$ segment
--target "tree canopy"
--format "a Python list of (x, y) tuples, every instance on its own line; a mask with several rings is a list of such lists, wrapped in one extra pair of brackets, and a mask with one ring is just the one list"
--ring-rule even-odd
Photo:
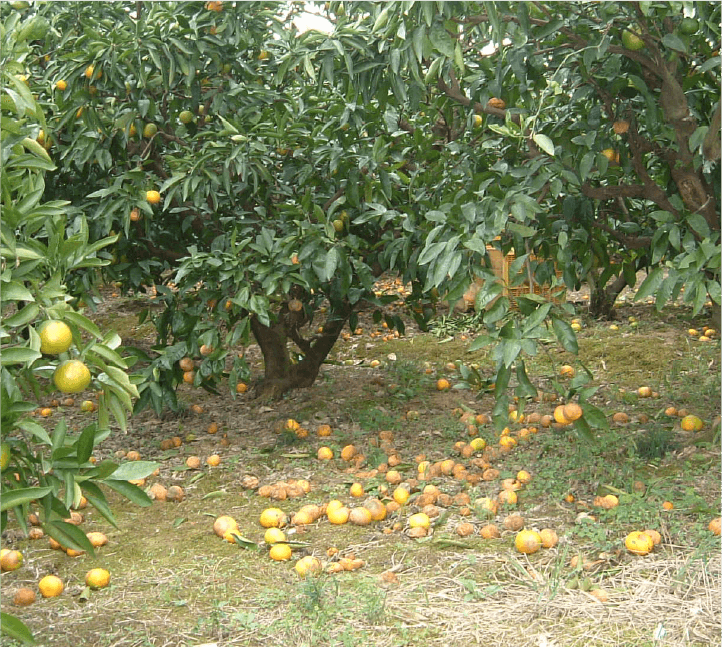
[[(3, 112), (26, 82), (48, 115), (35, 133), (58, 167), (45, 175), (46, 199), (69, 201), (92, 241), (118, 234), (118, 242), (94, 255), (108, 262), (105, 275), (133, 289), (154, 284), (166, 309), (155, 319), (159, 339), (141, 385), (141, 406), (174, 406), (172, 387), (183, 379), (176, 360), (210, 347), (193, 380), (214, 389), (221, 375), (233, 384), (248, 368), (236, 355), (228, 368), (228, 347), (255, 337), (263, 352), (267, 371), (260, 390), (273, 394), (311, 384), (345, 324), (351, 325), (361, 302), (384, 312), (384, 298), (374, 293), (374, 281), (384, 272), (398, 272), (412, 287), (410, 314), (424, 325), (427, 302), (458, 299), (474, 278), (485, 279), (475, 299), (487, 329), (475, 344), (495, 344), (496, 382), (500, 403), (514, 373), (519, 396), (533, 393), (522, 362), (551, 331), (568, 351), (577, 348), (566, 307), (533, 293), (532, 284), (591, 285), (593, 315), (611, 316), (615, 296), (646, 270), (637, 298), (655, 297), (658, 308), (681, 295), (695, 312), (720, 300), (719, 4), (701, 2), (351, 2), (331, 2), (319, 7), (299, 2), (60, 2), (4, 5), (5, 39), (24, 30), (37, 30), (13, 81), (3, 89)], [(489, 246), (516, 253), (511, 280), (527, 294), (513, 305), (490, 269)], [(310, 8), (329, 19), (329, 32), (298, 30), (296, 19)], [(77, 270), (67, 277), (76, 295), (92, 290), (94, 276)], [(387, 315), (389, 326), (403, 329), (403, 320)]]

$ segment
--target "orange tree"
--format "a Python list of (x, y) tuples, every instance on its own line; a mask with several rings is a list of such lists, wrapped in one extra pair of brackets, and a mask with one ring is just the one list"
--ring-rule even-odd
[[(518, 283), (554, 282), (556, 262), (568, 287), (591, 283), (595, 313), (609, 315), (615, 294), (643, 268), (651, 270), (639, 294), (656, 294), (658, 307), (682, 290), (698, 312), (709, 298), (719, 304), (718, 80), (719, 7), (713, 4), (663, 5), (644, 3), (325, 3), (331, 32), (297, 31), (292, 23), (304, 6), (299, 3), (59, 3), (37, 9), (53, 25), (30, 72), (30, 82), (52, 114), (48, 135), (61, 161), (47, 184), (89, 214), (93, 239), (118, 232), (109, 274), (131, 288), (154, 284), (165, 307), (155, 321), (159, 338), (147, 365), (139, 405), (176, 406), (173, 388), (183, 378), (177, 360), (207, 349), (192, 378), (196, 384), (215, 389), (222, 374), (233, 383), (247, 371), (242, 357), (228, 358), (228, 347), (255, 337), (264, 355), (265, 373), (258, 390), (270, 396), (311, 384), (345, 324), (353, 327), (359, 304), (385, 305), (373, 289), (375, 278), (385, 271), (398, 272), (413, 286), (412, 300), (459, 297), (474, 277), (489, 279), (487, 245), (517, 252), (511, 274)], [(485, 280), (475, 302), (487, 328), (478, 343), (493, 343), (499, 412), (505, 410), (505, 390), (515, 374), (517, 396), (534, 393), (523, 362), (552, 331), (568, 351), (577, 349), (573, 332), (564, 319), (569, 310), (530, 293), (514, 311), (499, 282)], [(401, 319), (389, 317), (389, 325), (403, 327)]]
[[(42, 143), (48, 128), (45, 116), (26, 83), (25, 72), (28, 58), (49, 28), (47, 20), (33, 15), (24, 18), (16, 11), (3, 11), (1, 80), (2, 124), (0, 151), (2, 158), (0, 248), (1, 349), (0, 386), (1, 447), (0, 464), (0, 529), (4, 531), (11, 512), (25, 533), (30, 505), (34, 504), (45, 532), (66, 547), (93, 552), (85, 533), (66, 521), (83, 496), (112, 524), (116, 523), (103, 490), (109, 487), (142, 505), (151, 503), (145, 493), (127, 480), (145, 476), (156, 467), (149, 463), (122, 467), (109, 460), (95, 463), (90, 458), (95, 447), (109, 435), (111, 416), (124, 429), (126, 413), (132, 410), (132, 399), (138, 395), (126, 372), (127, 364), (118, 352), (121, 341), (115, 332), (104, 334), (92, 321), (71, 306), (66, 282), (104, 263), (97, 253), (115, 240), (110, 237), (91, 242), (85, 215), (66, 200), (44, 200), (45, 176), (57, 168)], [(80, 429), (71, 429), (62, 413), (53, 415), (56, 424), (52, 430), (32, 418), (40, 401), (55, 392), (78, 394), (93, 386), (99, 401), (97, 419)], [(30, 633), (19, 620), (2, 613), (2, 632), (25, 642), (31, 641)]]

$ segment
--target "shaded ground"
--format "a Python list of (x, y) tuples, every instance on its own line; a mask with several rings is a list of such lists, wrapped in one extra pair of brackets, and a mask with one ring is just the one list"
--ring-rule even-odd
[[(45, 645), (152, 646), (230, 645), (410, 645), (488, 644), (543, 647), (581, 645), (720, 645), (720, 541), (707, 530), (709, 520), (719, 515), (720, 485), (719, 437), (711, 423), (719, 413), (719, 343), (691, 341), (686, 328), (705, 325), (680, 307), (657, 314), (647, 306), (624, 306), (620, 312), (619, 331), (588, 320), (580, 334), (580, 359), (595, 376), (595, 403), (609, 415), (624, 410), (632, 421), (600, 433), (595, 444), (579, 439), (573, 430), (538, 427), (538, 433), (523, 434), (520, 422), (508, 426), (519, 445), (506, 454), (498, 450), (499, 435), (490, 424), (480, 424), (478, 433), (496, 450), (463, 458), (454, 445), (471, 439), (456, 410), (490, 413), (492, 398), (472, 389), (437, 392), (434, 385), (440, 374), (458, 385), (459, 373), (446, 367), (447, 362), (478, 363), (482, 374), (489, 361), (484, 354), (466, 351), (473, 334), (469, 318), (446, 317), (433, 334), (410, 330), (405, 338), (382, 341), (371, 321), (362, 320), (363, 333), (345, 339), (315, 385), (270, 406), (246, 396), (215, 396), (183, 386), (179, 392), (186, 404), (201, 404), (203, 413), (157, 418), (148, 411), (130, 420), (128, 435), (114, 434), (98, 449), (98, 459), (134, 449), (160, 465), (160, 474), (147, 483), (182, 484), (187, 498), (180, 504), (156, 502), (147, 510), (113, 499), (120, 529), (113, 529), (92, 509), (86, 510), (85, 530), (104, 530), (111, 540), (93, 556), (70, 557), (49, 548), (45, 540), (30, 542), (10, 527), (2, 545), (21, 549), (27, 561), (20, 570), (3, 575), (3, 609), (22, 617)], [(385, 520), (365, 527), (332, 525), (325, 519), (291, 532), (291, 538), (305, 542), (290, 562), (272, 562), (266, 553), (233, 546), (212, 534), (213, 519), (221, 514), (234, 515), (245, 538), (262, 543), (261, 510), (273, 504), (290, 514), (306, 503), (324, 503), (336, 497), (353, 506), (349, 484), (360, 481), (368, 494), (383, 496), (386, 472), (372, 472), (396, 454), (401, 462), (396, 468), (414, 492), (408, 504)], [(430, 481), (451, 498), (450, 505), (439, 505), (431, 537), (413, 540), (404, 532), (421, 490)], [(558, 546), (527, 556), (514, 551), (514, 533), (502, 525), (513, 511), (522, 514), (527, 528), (554, 528), (561, 538)], [(352, 554), (365, 561), (362, 569), (301, 581), (291, 566), (304, 553), (330, 561)], [(8, 603), (17, 586), (33, 586), (48, 572), (57, 572), (67, 584), (64, 595), (19, 610)], [(446, 475), (420, 480), (417, 463), (423, 457), (432, 462), (450, 458), (481, 476), (483, 459), (499, 471), (497, 478), (475, 482)], [(124, 338), (148, 343), (150, 331), (128, 316), (138, 302), (113, 298), (98, 318), (102, 326), (112, 321)], [(312, 490), (302, 498), (271, 501), (240, 485), (244, 475), (257, 476), (260, 485), (308, 478)], [(531, 473), (532, 481), (520, 490), (517, 505), (501, 506), (496, 515), (486, 515), (473, 501), (499, 495), (503, 478), (513, 478), (521, 468)], [(548, 376), (571, 357), (551, 345), (530, 364), (537, 385), (546, 392), (554, 391)], [(651, 555), (637, 558), (623, 548), (628, 530), (658, 529), (663, 540)], [(679, 430), (679, 419), (663, 414), (668, 405), (688, 409), (707, 422), (697, 439)], [(112, 586), (81, 599), (83, 574), (94, 565), (111, 570)], [(593, 506), (595, 496), (610, 492), (618, 494), (621, 505), (609, 511)], [(352, 443), (366, 458), (360, 466), (338, 458), (343, 447)], [(503, 531), (499, 539), (482, 539), (477, 530), (491, 520)], [(311, 432), (305, 439), (280, 428), (291, 417)], [(552, 413), (555, 401), (527, 402), (524, 412)], [(159, 442), (176, 435), (185, 440), (179, 448), (162, 451)], [(324, 443), (337, 455), (332, 461), (318, 461), (315, 451)], [(204, 463), (198, 471), (184, 467), (187, 455), (198, 455)], [(455, 530), (464, 521), (473, 523), (475, 534), (462, 538)], [(646, 384), (660, 396), (640, 399), (635, 390)], [(324, 422), (334, 429), (330, 438), (318, 438), (316, 428)], [(605, 590), (609, 601), (600, 604), (590, 593), (595, 587)], [(220, 467), (208, 468), (204, 459), (214, 453), (221, 457)], [(74, 409), (64, 412), (79, 426), (84, 415)], [(469, 494), (469, 515), (454, 496)], [(569, 564), (576, 554), (586, 559), (587, 569)], [(216, 434), (206, 432), (213, 420), (220, 426)], [(393, 440), (384, 442), (380, 431), (392, 432)]]

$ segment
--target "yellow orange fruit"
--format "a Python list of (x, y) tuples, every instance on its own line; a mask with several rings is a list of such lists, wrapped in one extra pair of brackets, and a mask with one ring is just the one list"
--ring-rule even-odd
[(166, 492), (166, 500), (173, 502), (182, 502), (185, 497), (185, 492), (181, 486), (173, 485), (168, 488)]
[(450, 385), (449, 381), (444, 378), (441, 378), (437, 380), (436, 385), (436, 389), (440, 391), (445, 391), (449, 389), (451, 385)]
[(356, 447), (353, 445), (346, 445), (342, 450), (341, 454), (341, 458), (346, 461), (350, 461), (357, 453)]
[(318, 436), (322, 437), (326, 437), (331, 435), (332, 433), (332, 428), (327, 424), (323, 424), (319, 425), (316, 432)]
[(45, 354), (60, 354), (68, 351), (73, 341), (71, 328), (65, 322), (57, 320), (49, 320), (40, 325), (38, 329), (38, 333), (41, 342), (40, 351)]
[(722, 518), (718, 517), (711, 520), (708, 525), (708, 530), (714, 534), (719, 536), (721, 532), (722, 528)]
[(685, 431), (692, 432), (697, 432), (701, 430), (704, 426), (703, 421), (698, 417), (694, 415), (690, 414), (685, 416), (681, 419), (680, 424), (681, 428)]
[(67, 88), (67, 83), (65, 80), (61, 79), (55, 83), (55, 86), (58, 90), (63, 91)]
[(612, 417), (613, 421), (618, 424), (625, 424), (629, 422), (629, 415), (624, 412), (615, 412)]
[(406, 504), (410, 496), (410, 493), (408, 489), (404, 487), (396, 487), (393, 493), (393, 498), (398, 504), (402, 506)]
[(94, 568), (87, 572), (85, 579), (86, 585), (93, 589), (99, 589), (108, 586), (111, 577), (108, 570), (101, 568)]
[(556, 422), (562, 425), (570, 424), (571, 420), (567, 418), (564, 411), (566, 405), (559, 405), (555, 408), (553, 416)]
[(270, 527), (265, 531), (264, 536), (264, 541), (270, 545), (281, 542), (286, 542), (286, 536), (284, 532), (279, 528), (275, 527)]
[(265, 528), (276, 527), (283, 527), (287, 522), (287, 514), (278, 508), (266, 508), (261, 514), (259, 520), (260, 524)]
[(91, 379), (91, 374), (89, 369), (82, 361), (75, 359), (63, 361), (56, 369), (53, 376), (53, 381), (56, 387), (61, 391), (65, 393), (78, 393), (84, 391), (90, 383)]
[(351, 496), (356, 497), (360, 497), (364, 496), (364, 489), (361, 483), (356, 482), (351, 485), (349, 492)]
[(559, 375), (562, 377), (573, 377), (575, 374), (575, 370), (572, 366), (568, 365), (562, 365), (559, 370)]
[(380, 521), (386, 518), (387, 514), (387, 509), (382, 502), (374, 498), (370, 498), (372, 499), (367, 499), (364, 503), (364, 507), (370, 511), (372, 520), (376, 521)]
[(311, 555), (307, 555), (298, 560), (294, 567), (294, 569), (301, 578), (318, 575), (322, 572), (323, 567), (321, 561), (316, 557)]
[(38, 582), (38, 587), (42, 597), (46, 598), (59, 596), (64, 591), (64, 583), (60, 578), (54, 575), (46, 575)]
[(161, 200), (161, 196), (159, 192), (155, 190), (146, 191), (145, 197), (147, 201), (151, 204), (159, 204)]
[(572, 422), (577, 420), (581, 418), (583, 414), (582, 409), (579, 404), (575, 403), (566, 403), (563, 408), (563, 414), (565, 418)]
[(351, 510), (347, 507), (342, 505), (339, 507), (328, 507), (326, 512), (329, 522), (336, 525), (342, 525), (348, 522), (350, 515)]
[(525, 554), (531, 554), (538, 551), (542, 544), (542, 538), (538, 532), (531, 530), (522, 530), (515, 536), (515, 546), (518, 551)]
[(651, 552), (654, 547), (654, 542), (651, 536), (640, 531), (632, 531), (625, 537), (625, 546), (628, 551), (636, 555), (645, 555)]
[(284, 562), (290, 559), (293, 552), (288, 544), (279, 541), (271, 546), (268, 552), (268, 556), (272, 559), (278, 562)]
[(333, 452), (331, 448), (326, 446), (318, 448), (317, 455), (318, 460), (331, 460), (334, 456)]
[(220, 455), (214, 454), (207, 457), (206, 462), (209, 466), (214, 467), (219, 465), (221, 461)]
[(639, 397), (642, 398), (648, 398), (652, 397), (652, 393), (653, 393), (652, 389), (648, 386), (643, 386), (638, 388), (637, 392)]
[(412, 528), (420, 527), (425, 529), (429, 529), (431, 524), (431, 520), (427, 514), (423, 512), (419, 512), (414, 514), (409, 517), (408, 522), (409, 527)]

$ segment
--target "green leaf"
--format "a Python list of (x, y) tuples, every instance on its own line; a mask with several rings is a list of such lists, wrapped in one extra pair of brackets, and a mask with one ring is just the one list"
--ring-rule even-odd
[(143, 507), (146, 507), (152, 505), (152, 501), (144, 491), (139, 487), (124, 480), (117, 480), (110, 478), (103, 481), (106, 485), (120, 494), (132, 502)]
[(27, 645), (37, 645), (32, 634), (26, 625), (18, 618), (5, 612), (0, 612), (0, 626), (3, 635)]
[(606, 430), (610, 427), (606, 416), (602, 410), (595, 406), (587, 402), (579, 402), (583, 412), (583, 418), (585, 419), (589, 426), (597, 429)]
[(546, 153), (551, 156), (555, 155), (554, 145), (552, 140), (548, 136), (541, 134), (534, 134), (533, 137), (533, 141)]
[(141, 479), (147, 477), (151, 474), (159, 467), (158, 463), (150, 461), (127, 461), (119, 466), (106, 480), (120, 480), (124, 481)]
[(30, 487), (13, 490), (4, 490), (0, 502), (0, 511), (5, 511), (15, 507), (27, 504), (37, 499), (41, 499), (52, 491), (53, 487)]
[(19, 364), (30, 364), (41, 357), (43, 355), (39, 352), (26, 347), (9, 347), (3, 349), (0, 357), (0, 361), (3, 367), (4, 366)]
[(578, 342), (574, 331), (568, 323), (558, 318), (554, 318), (552, 321), (552, 325), (556, 336), (564, 349), (571, 353), (578, 354)]
[(94, 555), (94, 549), (83, 530), (73, 524), (63, 521), (57, 520), (53, 520), (44, 524), (43, 527), (47, 534), (60, 543), (62, 546), (76, 550), (85, 551), (91, 555)]
[(324, 273), (325, 277), (324, 280), (329, 281), (333, 278), (338, 264), (339, 258), (339, 253), (337, 247), (332, 247), (328, 252), (326, 256), (324, 268)]
[(645, 298), (653, 294), (655, 294), (664, 280), (664, 269), (661, 267), (657, 267), (649, 273), (640, 286), (634, 298), (635, 301)]
[(434, 48), (449, 59), (454, 59), (454, 42), (450, 35), (441, 24), (436, 23), (431, 26), (429, 34), (429, 38)]

